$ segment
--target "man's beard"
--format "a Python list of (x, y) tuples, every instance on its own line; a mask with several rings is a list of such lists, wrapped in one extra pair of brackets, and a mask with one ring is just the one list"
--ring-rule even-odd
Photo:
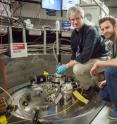
[(116, 40), (116, 36), (115, 32), (113, 32), (110, 38), (111, 41), (115, 41)]
[[(107, 33), (107, 36), (105, 33), (105, 38), (108, 40), (114, 41), (115, 39), (116, 34), (114, 32), (114, 31), (110, 33)], [(108, 35), (109, 35), (109, 36), (108, 37)]]

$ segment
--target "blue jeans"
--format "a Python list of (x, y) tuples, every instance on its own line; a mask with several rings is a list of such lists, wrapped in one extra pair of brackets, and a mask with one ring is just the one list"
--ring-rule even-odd
[(105, 87), (100, 90), (100, 95), (104, 100), (109, 101), (111, 101), (117, 108), (117, 67), (108, 67), (105, 71), (105, 77), (107, 84)]

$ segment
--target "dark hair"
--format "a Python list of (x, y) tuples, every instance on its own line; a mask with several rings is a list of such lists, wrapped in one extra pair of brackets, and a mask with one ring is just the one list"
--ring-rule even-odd
[(115, 18), (111, 16), (107, 16), (109, 17), (104, 17), (99, 20), (99, 25), (106, 21), (108, 21), (113, 25), (115, 25), (117, 23), (116, 18)]

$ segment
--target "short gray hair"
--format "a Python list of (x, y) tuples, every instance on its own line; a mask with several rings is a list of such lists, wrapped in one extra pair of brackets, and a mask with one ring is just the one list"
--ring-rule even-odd
[(69, 16), (71, 15), (78, 12), (79, 14), (80, 12), (81, 17), (84, 18), (84, 11), (81, 7), (76, 4), (75, 6), (69, 8), (67, 12), (67, 18), (71, 17)]

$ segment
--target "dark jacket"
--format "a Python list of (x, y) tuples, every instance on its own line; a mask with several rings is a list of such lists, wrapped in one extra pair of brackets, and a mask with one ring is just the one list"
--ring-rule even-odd
[(71, 59), (74, 60), (79, 61), (77, 62), (84, 63), (88, 61), (88, 60), (92, 58), (96, 58), (103, 57), (108, 55), (108, 51), (106, 49), (105, 44), (103, 40), (99, 35), (95, 28), (94, 28), (91, 26), (84, 24), (80, 30), (79, 31), (75, 30), (72, 32), (71, 39), (71, 46), (72, 54)]

